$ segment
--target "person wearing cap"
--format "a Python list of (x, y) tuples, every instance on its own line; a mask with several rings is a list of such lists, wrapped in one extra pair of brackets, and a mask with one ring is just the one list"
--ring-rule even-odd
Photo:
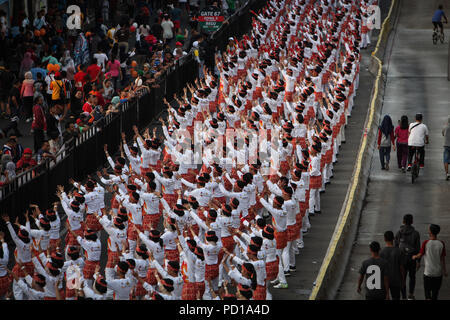
[(154, 170), (152, 171), (155, 176), (156, 180), (161, 184), (161, 188), (163, 196), (163, 197), (167, 202), (169, 206), (169, 207), (173, 207), (176, 203), (177, 199), (177, 194), (175, 193), (175, 189), (177, 186), (177, 182), (176, 178), (175, 178), (172, 170), (168, 167), (164, 167), (162, 171), (163, 175), (162, 177), (158, 172)]
[[(61, 274), (66, 282), (65, 296), (65, 300), (75, 300), (77, 295), (76, 290), (79, 285), (81, 285), (81, 274), (84, 267), (84, 259), (80, 255), (80, 250), (79, 246), (68, 246), (66, 253), (67, 258), (61, 270)], [(67, 285), (70, 283), (72, 285)]]
[[(219, 253), (222, 249), (222, 245), (219, 239), (214, 231), (210, 230), (205, 233), (204, 241), (194, 234), (192, 228), (190, 228), (191, 233), (194, 237), (194, 239), (199, 247), (203, 249), (205, 260), (205, 279), (206, 281), (210, 280), (212, 284), (214, 292), (218, 290), (219, 274)], [(209, 288), (206, 284), (205, 293), (204, 295), (209, 296)]]
[(274, 235), (276, 240), (276, 252), (279, 259), (279, 270), (277, 278), (274, 282), (278, 282), (278, 284), (274, 287), (279, 288), (288, 288), (287, 282), (285, 278), (284, 266), (282, 256), (282, 251), (286, 248), (287, 244), (287, 211), (283, 210), (284, 201), (283, 197), (279, 196), (275, 196), (272, 201), (272, 204), (268, 203), (264, 198), (260, 198), (260, 202), (265, 208), (272, 216), (272, 223), (275, 229)]
[[(82, 236), (84, 232), (82, 224), (84, 221), (83, 212), (80, 207), (80, 203), (76, 200), (72, 201), (69, 200), (62, 186), (58, 186), (58, 192), (57, 194), (60, 200), (63, 209), (67, 216), (67, 221), (69, 225), (71, 230), (78, 236)], [(71, 233), (67, 233), (65, 241), (66, 249), (70, 246), (77, 245), (76, 237), (73, 237)]]
[(36, 225), (39, 229), (30, 229), (30, 234), (32, 238), (32, 250), (39, 251), (39, 247), (45, 251), (48, 249), (50, 240), (50, 234), (49, 234), (51, 226), (50, 227), (50, 222), (47, 218), (43, 216), (39, 217), (41, 213), (38, 206), (33, 204), (30, 204), (31, 211), (31, 215), (34, 219)]
[[(21, 293), (21, 297), (25, 297), (29, 300), (44, 300), (45, 295), (46, 279), (43, 275), (37, 273), (32, 276), (28, 274), (26, 270), (22, 271), (26, 274), (26, 278), (19, 278), (17, 274), (13, 272), (7, 271), (12, 277), (17, 284), (18, 289)], [(18, 300), (26, 300), (24, 299), (15, 299)], [(8, 278), (10, 276), (5, 276)]]
[(83, 276), (86, 281), (90, 286), (94, 280), (94, 276), (95, 270), (100, 263), (100, 259), (102, 246), (99, 238), (94, 230), (88, 229), (84, 232), (84, 237), (79, 236), (74, 233), (68, 226), (68, 230), (76, 239), (79, 244), (83, 249), (86, 257), (85, 264), (83, 270)]
[(161, 149), (155, 145), (149, 140), (144, 141), (139, 133), (137, 126), (133, 126), (133, 129), (136, 136), (136, 140), (138, 145), (141, 152), (142, 162), (141, 169), (141, 173), (144, 174), (152, 170), (159, 170), (158, 161), (161, 155)]
[[(134, 254), (135, 267), (134, 270), (136, 274), (133, 274), (136, 279), (140, 279), (145, 281), (149, 269), (149, 265), (147, 247), (143, 244), (138, 245)], [(142, 300), (146, 293), (146, 291), (139, 280), (135, 287), (134, 294), (137, 300)]]
[[(11, 283), (11, 278), (9, 274), (8, 264), (9, 262), (9, 253), (8, 244), (4, 240), (4, 233), (0, 231), (0, 245), (1, 243), (0, 252), (0, 299), (5, 299), (8, 292), (9, 292)], [(16, 282), (19, 282), (19, 278), (16, 276)]]
[(320, 166), (321, 160), (321, 146), (315, 142), (310, 149), (310, 163), (308, 168), (310, 177), (309, 187), (310, 191), (309, 204), (309, 215), (313, 217), (316, 213), (320, 213), (320, 189), (322, 186), (322, 175)]
[(161, 215), (160, 208), (160, 203), (161, 194), (156, 191), (156, 184), (154, 181), (150, 181), (145, 184), (146, 188), (141, 187), (140, 196), (143, 202), (143, 219), (142, 223), (144, 232), (147, 236), (151, 229), (156, 229), (159, 223)]
[(95, 280), (91, 288), (84, 278), (81, 282), (82, 293), (86, 299), (87, 298), (94, 300), (106, 300), (107, 284), (106, 280), (101, 276), (98, 274), (94, 274), (94, 278)]
[[(153, 257), (152, 253), (149, 252), (150, 266), (156, 269), (157, 273), (158, 273), (165, 279), (169, 279), (172, 281), (173, 289), (172, 295), (175, 300), (180, 300), (181, 298), (184, 281), (180, 273), (180, 265), (178, 261), (169, 260), (166, 264), (166, 268), (163, 268), (161, 264), (155, 259)], [(175, 238), (177, 238), (177, 234), (175, 231)], [(156, 276), (158, 280), (158, 276), (156, 275)]]
[(84, 192), (85, 203), (86, 207), (86, 211), (85, 226), (90, 229), (98, 232), (103, 228), (98, 221), (93, 215), (94, 212), (101, 216), (103, 213), (105, 205), (104, 197), (105, 195), (105, 189), (100, 185), (89, 179), (84, 186), (70, 179), (69, 183), (73, 184), (74, 187)]
[(127, 143), (126, 142), (126, 137), (125, 133), (122, 132), (121, 136), (122, 138), (122, 143), (123, 141), (122, 147), (128, 159), (130, 165), (129, 166), (130, 173), (132, 169), (136, 174), (140, 175), (141, 173), (141, 165), (142, 161), (141, 157), (138, 152), (138, 148), (134, 146), (129, 147)]
[[(108, 236), (107, 243), (107, 261), (105, 269), (105, 277), (107, 281), (114, 278), (114, 269), (115, 265), (119, 262), (119, 253), (122, 251), (127, 239), (127, 229), (124, 224), (122, 219), (119, 217), (115, 217), (110, 220), (107, 214), (100, 217), (96, 214), (94, 214), (99, 221), (103, 228), (106, 232)], [(110, 289), (107, 295), (109, 298), (112, 294), (112, 292)]]
[[(139, 236), (140, 242), (145, 244), (149, 257), (150, 253), (156, 261), (157, 260), (159, 264), (164, 264), (164, 246), (163, 241), (161, 238), (161, 233), (156, 229), (150, 231), (148, 237), (141, 231), (137, 230)], [(155, 267), (151, 264), (150, 264), (148, 269), (146, 282), (147, 282), (151, 285), (156, 285), (156, 279), (154, 276)]]
[(203, 250), (199, 247), (198, 247), (193, 239), (186, 240), (181, 233), (177, 225), (176, 227), (178, 236), (176, 240), (178, 249), (180, 256), (180, 270), (184, 281), (181, 299), (184, 300), (196, 300), (197, 296), (203, 296), (205, 288), (204, 282), (205, 268), (205, 264)]
[(32, 255), (33, 256), (32, 261), (35, 268), (35, 272), (45, 277), (45, 283), (46, 281), (45, 289), (44, 300), (56, 300), (59, 293), (55, 293), (60, 290), (56, 287), (61, 280), (61, 271), (53, 259), (51, 260), (46, 257), (44, 253), (40, 253), (38, 260), (36, 253), (33, 252)]
[(135, 185), (128, 185), (129, 190), (128, 194), (119, 189), (118, 188), (115, 192), (116, 197), (123, 207), (127, 210), (128, 214), (128, 224), (127, 237), (130, 251), (134, 251), (136, 244), (137, 236), (136, 229), (132, 226), (136, 226), (137, 230), (143, 231), (143, 207), (139, 192), (137, 192)]
[[(16, 246), (17, 253), (16, 256), (16, 262), (12, 270), (13, 273), (17, 275), (18, 278), (22, 279), (25, 277), (24, 268), (28, 274), (34, 274), (34, 266), (31, 260), (31, 238), (28, 232), (25, 227), (21, 226), (19, 228), (18, 233), (16, 233), (10, 222), (9, 216), (5, 214), (2, 217), (7, 227), (11, 237)], [(14, 295), (17, 300), (22, 300), (22, 295), (17, 286), (17, 282), (13, 280), (13, 289)], [(17, 265), (20, 260), (21, 266)]]
[(113, 290), (113, 300), (130, 300), (131, 293), (132, 289), (136, 286), (137, 281), (135, 277), (130, 273), (128, 273), (129, 267), (128, 263), (124, 261), (119, 261), (115, 267), (116, 275), (116, 279), (107, 280), (107, 288)]

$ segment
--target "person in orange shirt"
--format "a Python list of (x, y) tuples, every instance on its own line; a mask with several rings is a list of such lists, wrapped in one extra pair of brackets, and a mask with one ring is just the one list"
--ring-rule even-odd
[(52, 90), (52, 106), (59, 104), (60, 105), (65, 105), (66, 90), (64, 82), (62, 80), (61, 74), (60, 72), (56, 72), (53, 80), (50, 85), (50, 89)]

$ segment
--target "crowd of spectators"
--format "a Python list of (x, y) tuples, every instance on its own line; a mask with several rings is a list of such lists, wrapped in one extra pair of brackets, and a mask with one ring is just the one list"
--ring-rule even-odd
[[(83, 1), (47, 1), (48, 7), (37, 11), (34, 17), (21, 12), (7, 23), (6, 18), (1, 20), (0, 39), (0, 118), (8, 120), (8, 124), (0, 128), (0, 138), (8, 139), (2, 150), (0, 184), (7, 184), (18, 174), (46, 160), (55, 161), (61, 151), (74, 145), (74, 138), (94, 126), (102, 127), (106, 115), (120, 112), (120, 105), (136, 96), (137, 88), (159, 88), (158, 81), (175, 63), (193, 48), (198, 48), (205, 37), (198, 29), (197, 14), (202, 5), (215, 5), (223, 9), (225, 15), (233, 13), (238, 1), (202, 1), (198, 0), (164, 1), (97, 1), (93, 4)], [(68, 30), (66, 7), (74, 3), (81, 8), (82, 29)], [(22, 135), (33, 135), (33, 148), (23, 148), (17, 141)], [(19, 129), (19, 122), (31, 123), (31, 128), (24, 132)], [(182, 15), (189, 17), (187, 27), (182, 27)], [(0, 16), (5, 17), (5, 13), (0, 11)]]

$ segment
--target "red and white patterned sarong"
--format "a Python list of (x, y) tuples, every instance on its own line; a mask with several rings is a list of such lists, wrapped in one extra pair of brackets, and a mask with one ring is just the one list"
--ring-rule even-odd
[(181, 300), (196, 300), (196, 287), (195, 283), (187, 282), (186, 282), (183, 284)]
[(212, 265), (206, 264), (205, 267), (205, 280), (212, 280), (218, 277), (219, 275), (219, 264), (216, 264)]
[(120, 259), (119, 260), (119, 255), (117, 251), (112, 251), (108, 249), (108, 254), (106, 268), (113, 268), (116, 266)]
[(157, 228), (158, 225), (160, 220), (161, 214), (160, 212), (156, 212), (158, 213), (150, 214), (145, 214), (143, 217), (143, 230), (145, 231), (149, 231)]
[(276, 259), (276, 260), (269, 262), (266, 263), (266, 280), (271, 281), (275, 280), (277, 278), (279, 267), (279, 260), (278, 255)]
[(229, 237), (222, 237), (221, 240), (223, 248), (225, 248), (230, 252), (234, 252), (235, 243), (232, 236), (227, 236)]
[(205, 282), (195, 282), (195, 286), (196, 294), (197, 296), (197, 293), (200, 293), (200, 297), (202, 297), (205, 291)]
[(319, 176), (310, 176), (310, 189), (320, 189), (322, 185), (322, 175), (317, 175)]
[(1, 297), (5, 296), (8, 292), (9, 291), (12, 280), (11, 276), (7, 274), (6, 276), (0, 277), (0, 297)]
[[(65, 239), (65, 243), (66, 247), (69, 246), (78, 246), (79, 244), (75, 236), (73, 236), (71, 232), (67, 232)], [(82, 227), (76, 230), (71, 230), (78, 236), (83, 237), (84, 232), (83, 229), (83, 225)]]
[(102, 226), (96, 217), (92, 214), (87, 214), (86, 219), (86, 228), (94, 231), (97, 232), (101, 230), (103, 230), (103, 228)]
[(92, 261), (86, 260), (85, 263), (83, 270), (83, 275), (85, 279), (93, 279), (93, 276), (95, 272), (97, 265), (99, 265), (99, 261)]
[(295, 223), (294, 225), (288, 225), (287, 228), (287, 241), (292, 241), (296, 239), (297, 231)]
[(276, 249), (283, 249), (286, 247), (287, 243), (287, 232), (286, 230), (282, 232), (275, 231), (274, 236), (275, 234), (276, 244)]
[(253, 300), (266, 300), (266, 286), (257, 285), (256, 289), (253, 292)]
[[(138, 296), (143, 296), (147, 294), (147, 292), (144, 288), (140, 281), (138, 281), (135, 287), (135, 296), (140, 297)], [(144, 277), (140, 277), (141, 279), (145, 281), (147, 279)]]

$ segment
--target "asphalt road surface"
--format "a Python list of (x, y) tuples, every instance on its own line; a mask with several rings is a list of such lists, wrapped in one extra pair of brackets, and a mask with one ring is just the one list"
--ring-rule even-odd
[[(388, 68), (386, 88), (382, 113), (390, 115), (395, 125), (402, 115), (407, 115), (410, 121), (414, 121), (415, 114), (421, 112), (429, 130), (430, 144), (426, 146), (425, 165), (416, 183), (412, 184), (410, 172), (401, 173), (397, 167), (396, 152), (391, 153), (390, 171), (382, 171), (377, 151), (374, 154), (365, 205), (362, 214), (357, 237), (337, 299), (364, 299), (356, 291), (358, 272), (361, 262), (370, 256), (368, 244), (372, 241), (378, 241), (384, 247), (383, 235), (388, 229), (396, 233), (402, 223), (403, 216), (408, 213), (414, 216), (414, 227), (419, 231), (422, 241), (428, 238), (427, 229), (430, 223), (441, 225), (441, 232), (438, 237), (448, 245), (450, 244), (450, 181), (445, 180), (443, 165), (443, 139), (441, 131), (450, 113), (449, 103), (450, 99), (450, 83), (447, 78), (448, 49), (449, 45), (447, 28), (445, 44), (433, 45), (431, 17), (438, 4), (443, 4), (446, 9), (450, 8), (450, 1), (401, 0), (398, 24), (391, 35), (392, 47), (387, 49), (384, 65)], [(423, 280), (423, 263), (416, 276), (417, 280), (415, 294), (416, 299), (424, 299)], [(448, 278), (444, 277), (439, 299), (450, 299), (450, 284)], [(446, 264), (450, 262), (447, 255)]]

